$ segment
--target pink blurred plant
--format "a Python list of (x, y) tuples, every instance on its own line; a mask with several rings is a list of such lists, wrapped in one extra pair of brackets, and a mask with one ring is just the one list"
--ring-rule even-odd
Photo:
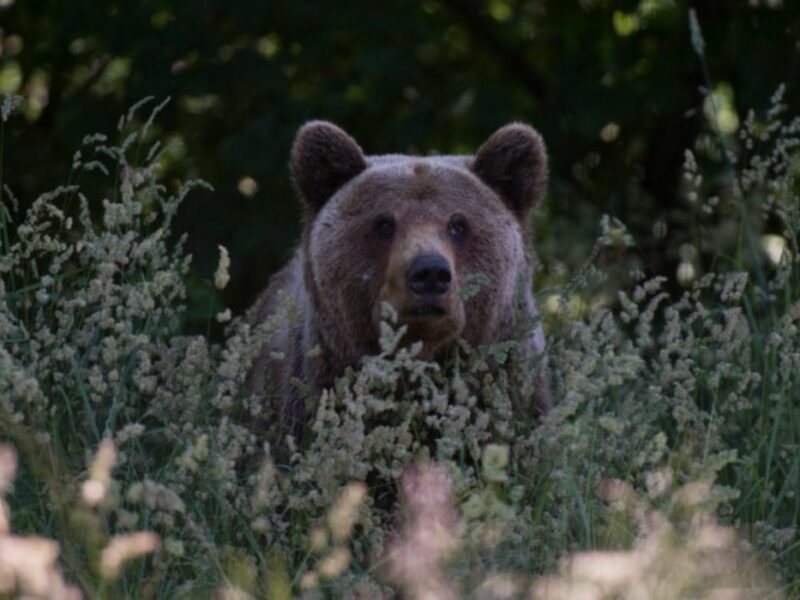
[(413, 599), (433, 598), (445, 600), (458, 598), (458, 592), (442, 571), (442, 565), (460, 544), (463, 531), (463, 526), (459, 515), (453, 507), (452, 479), (444, 466), (428, 463), (410, 464), (404, 471), (401, 480), (401, 503), (403, 510), (403, 524), (388, 545), (387, 561), (388, 565), (387, 572), (389, 580), (401, 589), (407, 597)]

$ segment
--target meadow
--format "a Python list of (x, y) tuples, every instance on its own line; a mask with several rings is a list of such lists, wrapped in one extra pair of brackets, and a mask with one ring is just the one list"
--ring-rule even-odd
[[(482, 348), (461, 347), (451, 365), (422, 362), (387, 308), (378, 355), (367, 358), (321, 397), (306, 448), (291, 448), (286, 464), (276, 465), (269, 442), (270, 408), (243, 393), (244, 379), (260, 347), (281, 320), (295, 318), (291, 304), (257, 328), (224, 306), (208, 314), (209, 327), (224, 324), (222, 339), (184, 331), (190, 258), (174, 219), (185, 199), (209, 184), (193, 179), (174, 189), (162, 180), (160, 160), (166, 151), (153, 125), (167, 102), (146, 98), (121, 116), (116, 131), (88, 135), (75, 153), (65, 184), (20, 207), (12, 188), (0, 188), (0, 596), (67, 598), (589, 598), (800, 598), (800, 121), (784, 103), (782, 87), (759, 110), (748, 112), (734, 140), (721, 135), (715, 120), (684, 156), (681, 215), (693, 240), (672, 249), (681, 258), (676, 273), (656, 276), (614, 269), (639, 247), (621, 218), (605, 216), (596, 224), (597, 240), (565, 284), (536, 290), (548, 341), (548, 363), (518, 364), (514, 343)], [(528, 375), (545, 367), (550, 373), (555, 407), (538, 422), (513, 412)], [(216, 273), (207, 273), (207, 284), (224, 290), (237, 257), (221, 247)], [(17, 98), (3, 98), (2, 127), (16, 117)], [(666, 223), (654, 221), (652, 236), (666, 240)], [(697, 248), (713, 257), (700, 273)], [(702, 57), (699, 27), (693, 43)]]

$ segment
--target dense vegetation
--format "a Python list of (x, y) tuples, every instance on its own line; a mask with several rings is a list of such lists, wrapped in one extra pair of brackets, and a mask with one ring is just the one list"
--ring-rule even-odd
[[(702, 3), (694, 20), (678, 2), (645, 0), (631, 3), (473, 2), (382, 3), (380, 9), (345, 4), (326, 12), (308, 3), (201, 3), (189, 10), (166, 3), (2, 3), (1, 134), (0, 250), (0, 592), (93, 597), (380, 597), (401, 589), (408, 597), (433, 597), (644, 598), (797, 596), (800, 592), (800, 153), (800, 119), (791, 117), (797, 90), (778, 83), (797, 80), (799, 9), (788, 2)], [(438, 366), (417, 359), (387, 310), (380, 355), (371, 357), (323, 396), (307, 447), (289, 454), (289, 468), (277, 468), (259, 423), (270, 422), (270, 410), (242, 393), (242, 383), (255, 353), (280, 319), (293, 319), (291, 306), (255, 330), (237, 316), (291, 246), (296, 215), (283, 164), (295, 126), (312, 115), (333, 118), (351, 129), (368, 149), (468, 151), (500, 123), (516, 118), (534, 123), (546, 136), (555, 168), (549, 203), (537, 217), (538, 276), (556, 408), (539, 424), (513, 414), (519, 379), (542, 365), (497, 372), (486, 363), (514, 364), (516, 347), (462, 348), (453, 364)]]
[[(173, 190), (185, 179), (199, 176), (213, 184), (215, 193), (198, 193), (176, 218), (194, 258), (189, 286), (191, 327), (206, 332), (209, 300), (218, 295), (200, 280), (213, 272), (219, 243), (233, 255), (232, 280), (223, 298), (237, 313), (250, 304), (297, 239), (300, 212), (288, 180), (287, 151), (295, 131), (306, 118), (328, 118), (352, 133), (368, 153), (407, 151), (472, 152), (493, 131), (510, 120), (525, 120), (541, 130), (549, 147), (553, 174), (550, 198), (537, 216), (536, 229), (543, 261), (542, 282), (563, 283), (584, 259), (602, 213), (622, 217), (637, 238), (637, 253), (628, 258), (650, 275), (675, 274), (682, 242), (696, 243), (679, 195), (683, 155), (707, 130), (711, 107), (700, 87), (711, 87), (726, 136), (733, 136), (749, 108), (763, 108), (778, 85), (800, 80), (800, 5), (789, 0), (707, 1), (663, 0), (509, 0), (337, 2), (335, 8), (311, 1), (278, 2), (205, 0), (189, 3), (160, 0), (121, 2), (0, 1), (0, 92), (24, 95), (23, 115), (6, 126), (5, 180), (24, 203), (67, 180), (73, 153), (87, 132), (112, 132), (120, 115), (142, 97), (173, 98), (156, 123), (168, 152), (162, 159), (165, 183)], [(689, 42), (687, 5), (696, 6), (707, 44), (709, 84)], [(705, 270), (714, 252), (700, 246), (697, 262)], [(796, 107), (799, 91), (790, 84), (785, 100)], [(665, 240), (651, 233), (655, 222), (666, 224)], [(567, 247), (561, 242), (565, 227), (576, 234)]]

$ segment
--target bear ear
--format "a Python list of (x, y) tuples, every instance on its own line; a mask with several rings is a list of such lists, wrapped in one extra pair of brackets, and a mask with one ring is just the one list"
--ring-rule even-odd
[(294, 181), (308, 208), (312, 214), (316, 213), (334, 193), (348, 181), (363, 171), (367, 165), (361, 148), (348, 134), (334, 124), (324, 121), (311, 121), (302, 126), (295, 137), (291, 153), (291, 168)]
[(547, 160), (545, 145), (539, 133), (531, 127), (520, 123), (515, 123), (504, 126), (494, 133), (479, 149), (475, 156), (472, 166), (473, 172), (496, 192), (520, 220), (524, 220), (543, 195), (548, 175)]

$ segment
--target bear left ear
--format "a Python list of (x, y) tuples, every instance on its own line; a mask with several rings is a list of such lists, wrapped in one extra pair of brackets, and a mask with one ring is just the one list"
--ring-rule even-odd
[(312, 121), (305, 124), (297, 133), (291, 153), (291, 168), (294, 181), (305, 202), (307, 209), (313, 215), (323, 206), (328, 199), (346, 183), (364, 170), (367, 166), (362, 150), (352, 137), (332, 123), (325, 121)]
[(545, 145), (539, 133), (531, 127), (520, 123), (514, 123), (505, 126), (494, 133), (479, 149), (475, 156), (472, 166), (473, 172), (496, 192), (520, 220), (524, 220), (543, 195), (548, 173)]

